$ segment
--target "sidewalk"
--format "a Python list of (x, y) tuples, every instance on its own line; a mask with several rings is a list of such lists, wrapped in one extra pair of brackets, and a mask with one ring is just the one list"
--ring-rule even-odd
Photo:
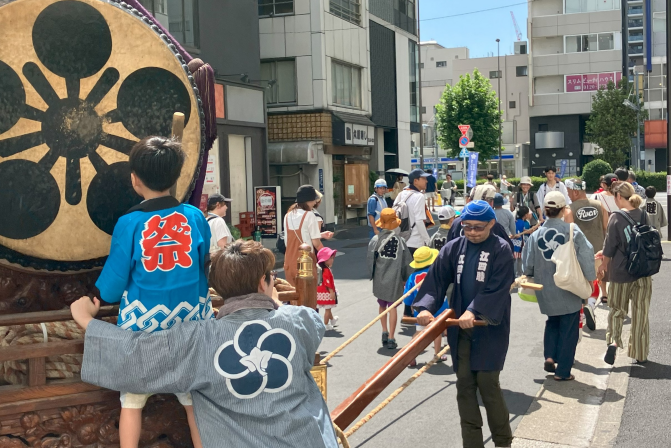
[(583, 331), (582, 341), (578, 345), (574, 367), (572, 373), (576, 379), (570, 382), (557, 382), (549, 375), (514, 433), (513, 448), (566, 448), (581, 447), (604, 448), (614, 446), (623, 412), (631, 361), (626, 355), (630, 326), (629, 319), (625, 320), (625, 324), (622, 337), (625, 347), (618, 352), (615, 365), (611, 367), (602, 360), (606, 350), (605, 337), (608, 308), (600, 305), (596, 310), (597, 328), (594, 332)]

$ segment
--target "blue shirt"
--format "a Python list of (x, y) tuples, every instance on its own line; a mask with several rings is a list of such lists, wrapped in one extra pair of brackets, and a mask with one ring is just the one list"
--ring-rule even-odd
[(435, 192), (436, 190), (436, 186), (437, 182), (436, 178), (432, 175), (431, 175), (427, 177), (427, 186), (425, 191), (428, 192)]
[[(517, 238), (512, 239), (515, 253), (521, 253), (524, 244), (528, 240), (529, 236), (528, 235), (524, 235)], [(520, 234), (524, 231), (530, 229), (530, 224), (527, 220), (517, 219), (515, 224), (516, 230), (515, 234)]]
[[(420, 269), (414, 271), (410, 276), (406, 282), (403, 293), (404, 295), (418, 283), (424, 280), (426, 276), (430, 266)], [(403, 300), (405, 305), (411, 306), (417, 294), (419, 289), (417, 289), (407, 297)]]
[[(375, 221), (379, 220), (382, 209), (387, 207), (384, 197), (374, 194), (368, 199), (367, 206), (367, 216), (373, 216)], [(367, 220), (368, 226), (372, 227), (370, 220)]]
[(117, 326), (128, 330), (150, 332), (167, 329), (179, 322), (211, 318), (213, 315), (204, 264), (209, 256), (210, 229), (202, 212), (193, 206), (179, 203), (174, 197), (162, 197), (142, 202), (120, 218), (114, 229), (109, 257), (96, 284), (104, 301), (110, 303), (121, 302)]

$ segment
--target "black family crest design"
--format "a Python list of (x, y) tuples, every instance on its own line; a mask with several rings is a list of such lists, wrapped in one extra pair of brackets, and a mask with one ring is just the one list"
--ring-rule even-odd
[[(168, 37), (160, 33), (159, 28), (125, 3), (105, 2), (128, 11), (141, 19), (139, 26), (150, 26), (170, 48), (189, 78), (191, 86), (169, 70), (159, 67), (140, 67), (121, 80), (119, 69), (107, 65), (113, 51), (122, 44), (115, 43), (109, 24), (99, 10), (83, 1), (63, 0), (49, 5), (40, 12), (32, 28), (32, 44), (39, 61), (45, 68), (65, 81), (67, 96), (62, 99), (37, 62), (27, 60), (20, 69), (27, 84), (12, 67), (0, 58), (0, 159), (0, 194), (0, 237), (18, 240), (29, 239), (41, 234), (53, 224), (62, 208), (62, 199), (69, 206), (78, 206), (84, 199), (88, 216), (98, 229), (111, 235), (116, 222), (127, 210), (141, 201), (130, 184), (130, 169), (127, 161), (107, 163), (98, 150), (102, 146), (127, 156), (136, 141), (150, 135), (170, 135), (173, 112), (182, 112), (185, 116), (185, 126), (189, 122), (194, 98), (202, 115), (197, 89), (184, 60)], [(16, 125), (23, 118), (41, 123), (40, 131), (17, 135)], [(21, 158), (24, 152), (44, 144), (49, 150), (37, 161)], [(86, 158), (96, 171), (93, 179), (84, 187), (82, 180), (82, 162)], [(32, 88), (46, 104), (46, 108), (38, 108), (26, 103), (27, 89)], [(105, 131), (106, 124), (121, 123), (135, 140)], [(58, 182), (51, 171), (60, 158), (65, 160), (65, 179)], [(111, 110), (100, 110), (100, 104), (118, 84), (115, 101), (106, 101), (117, 106)], [(80, 88), (81, 79), (98, 76), (94, 86), (84, 97)], [(5, 138), (1, 135), (10, 131), (15, 135)]]

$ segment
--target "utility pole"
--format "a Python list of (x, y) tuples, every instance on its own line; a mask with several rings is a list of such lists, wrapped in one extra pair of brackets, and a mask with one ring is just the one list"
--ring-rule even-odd
[[(496, 38), (497, 46), (497, 69), (498, 91), (497, 93), (498, 97), (499, 112), (501, 112), (501, 82), (500, 59), (500, 39)], [(501, 117), (499, 117), (499, 137), (498, 160), (498, 176), (500, 180), (502, 177), (502, 128)]]
[[(420, 21), (420, 9), (419, 0), (417, 0), (417, 11), (416, 15), (417, 19), (417, 36), (418, 40), (417, 47), (417, 80), (416, 78), (417, 86), (416, 91), (418, 96), (417, 100), (418, 106), (418, 113), (420, 128), (420, 168), (424, 170), (424, 132), (422, 115), (422, 97), (421, 74), (421, 52)], [(413, 65), (416, 61), (412, 61)]]
[(634, 67), (635, 86), (636, 94), (637, 125), (637, 146), (634, 152), (635, 161), (634, 161), (633, 165), (636, 169), (640, 169), (640, 159), (641, 143), (640, 120), (640, 114), (641, 110), (639, 92), (639, 75)]
[[(671, 0), (666, 0), (666, 43), (667, 41), (666, 50), (667, 63), (666, 66), (666, 80), (667, 114), (667, 216), (669, 216), (671, 201), (671, 189), (669, 184), (671, 183), (671, 141), (669, 137), (671, 134), (671, 122), (669, 119), (668, 108), (671, 104), (669, 93), (668, 81), (671, 80), (671, 73), (669, 61), (671, 61), (671, 11)], [(669, 231), (667, 235), (667, 240), (671, 242), (671, 231)]]

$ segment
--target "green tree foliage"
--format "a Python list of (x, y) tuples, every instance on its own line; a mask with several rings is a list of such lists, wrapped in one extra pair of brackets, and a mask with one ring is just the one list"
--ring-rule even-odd
[[(637, 112), (623, 104), (626, 99), (630, 99), (634, 105), (637, 101), (634, 97), (630, 98), (628, 83), (623, 79), (617, 87), (610, 81), (606, 89), (600, 89), (593, 98), (591, 115), (586, 124), (586, 131), (590, 140), (601, 148), (603, 152), (595, 157), (604, 160), (614, 167), (624, 166), (631, 150), (631, 138), (635, 135), (637, 127)], [(641, 119), (644, 119), (645, 111), (641, 110)], [(642, 101), (638, 105), (642, 108)]]
[(436, 125), (439, 136), (439, 142), (442, 147), (448, 149), (449, 156), (456, 157), (460, 151), (458, 140), (462, 134), (457, 127), (461, 124), (469, 124), (473, 132), (473, 140), (476, 147), (472, 150), (480, 153), (479, 160), (484, 161), (488, 160), (498, 152), (499, 138), (499, 130), (502, 114), (498, 106), (498, 99), (488, 79), (475, 69), (472, 76), (468, 74), (461, 76), (459, 82), (453, 86), (447, 85), (442, 95), (440, 102), (436, 107)]
[(614, 172), (610, 164), (604, 160), (596, 159), (584, 165), (583, 169), (583, 173), (582, 177), (586, 184), (589, 190), (597, 190), (599, 187), (599, 181), (600, 177), (606, 174)]

